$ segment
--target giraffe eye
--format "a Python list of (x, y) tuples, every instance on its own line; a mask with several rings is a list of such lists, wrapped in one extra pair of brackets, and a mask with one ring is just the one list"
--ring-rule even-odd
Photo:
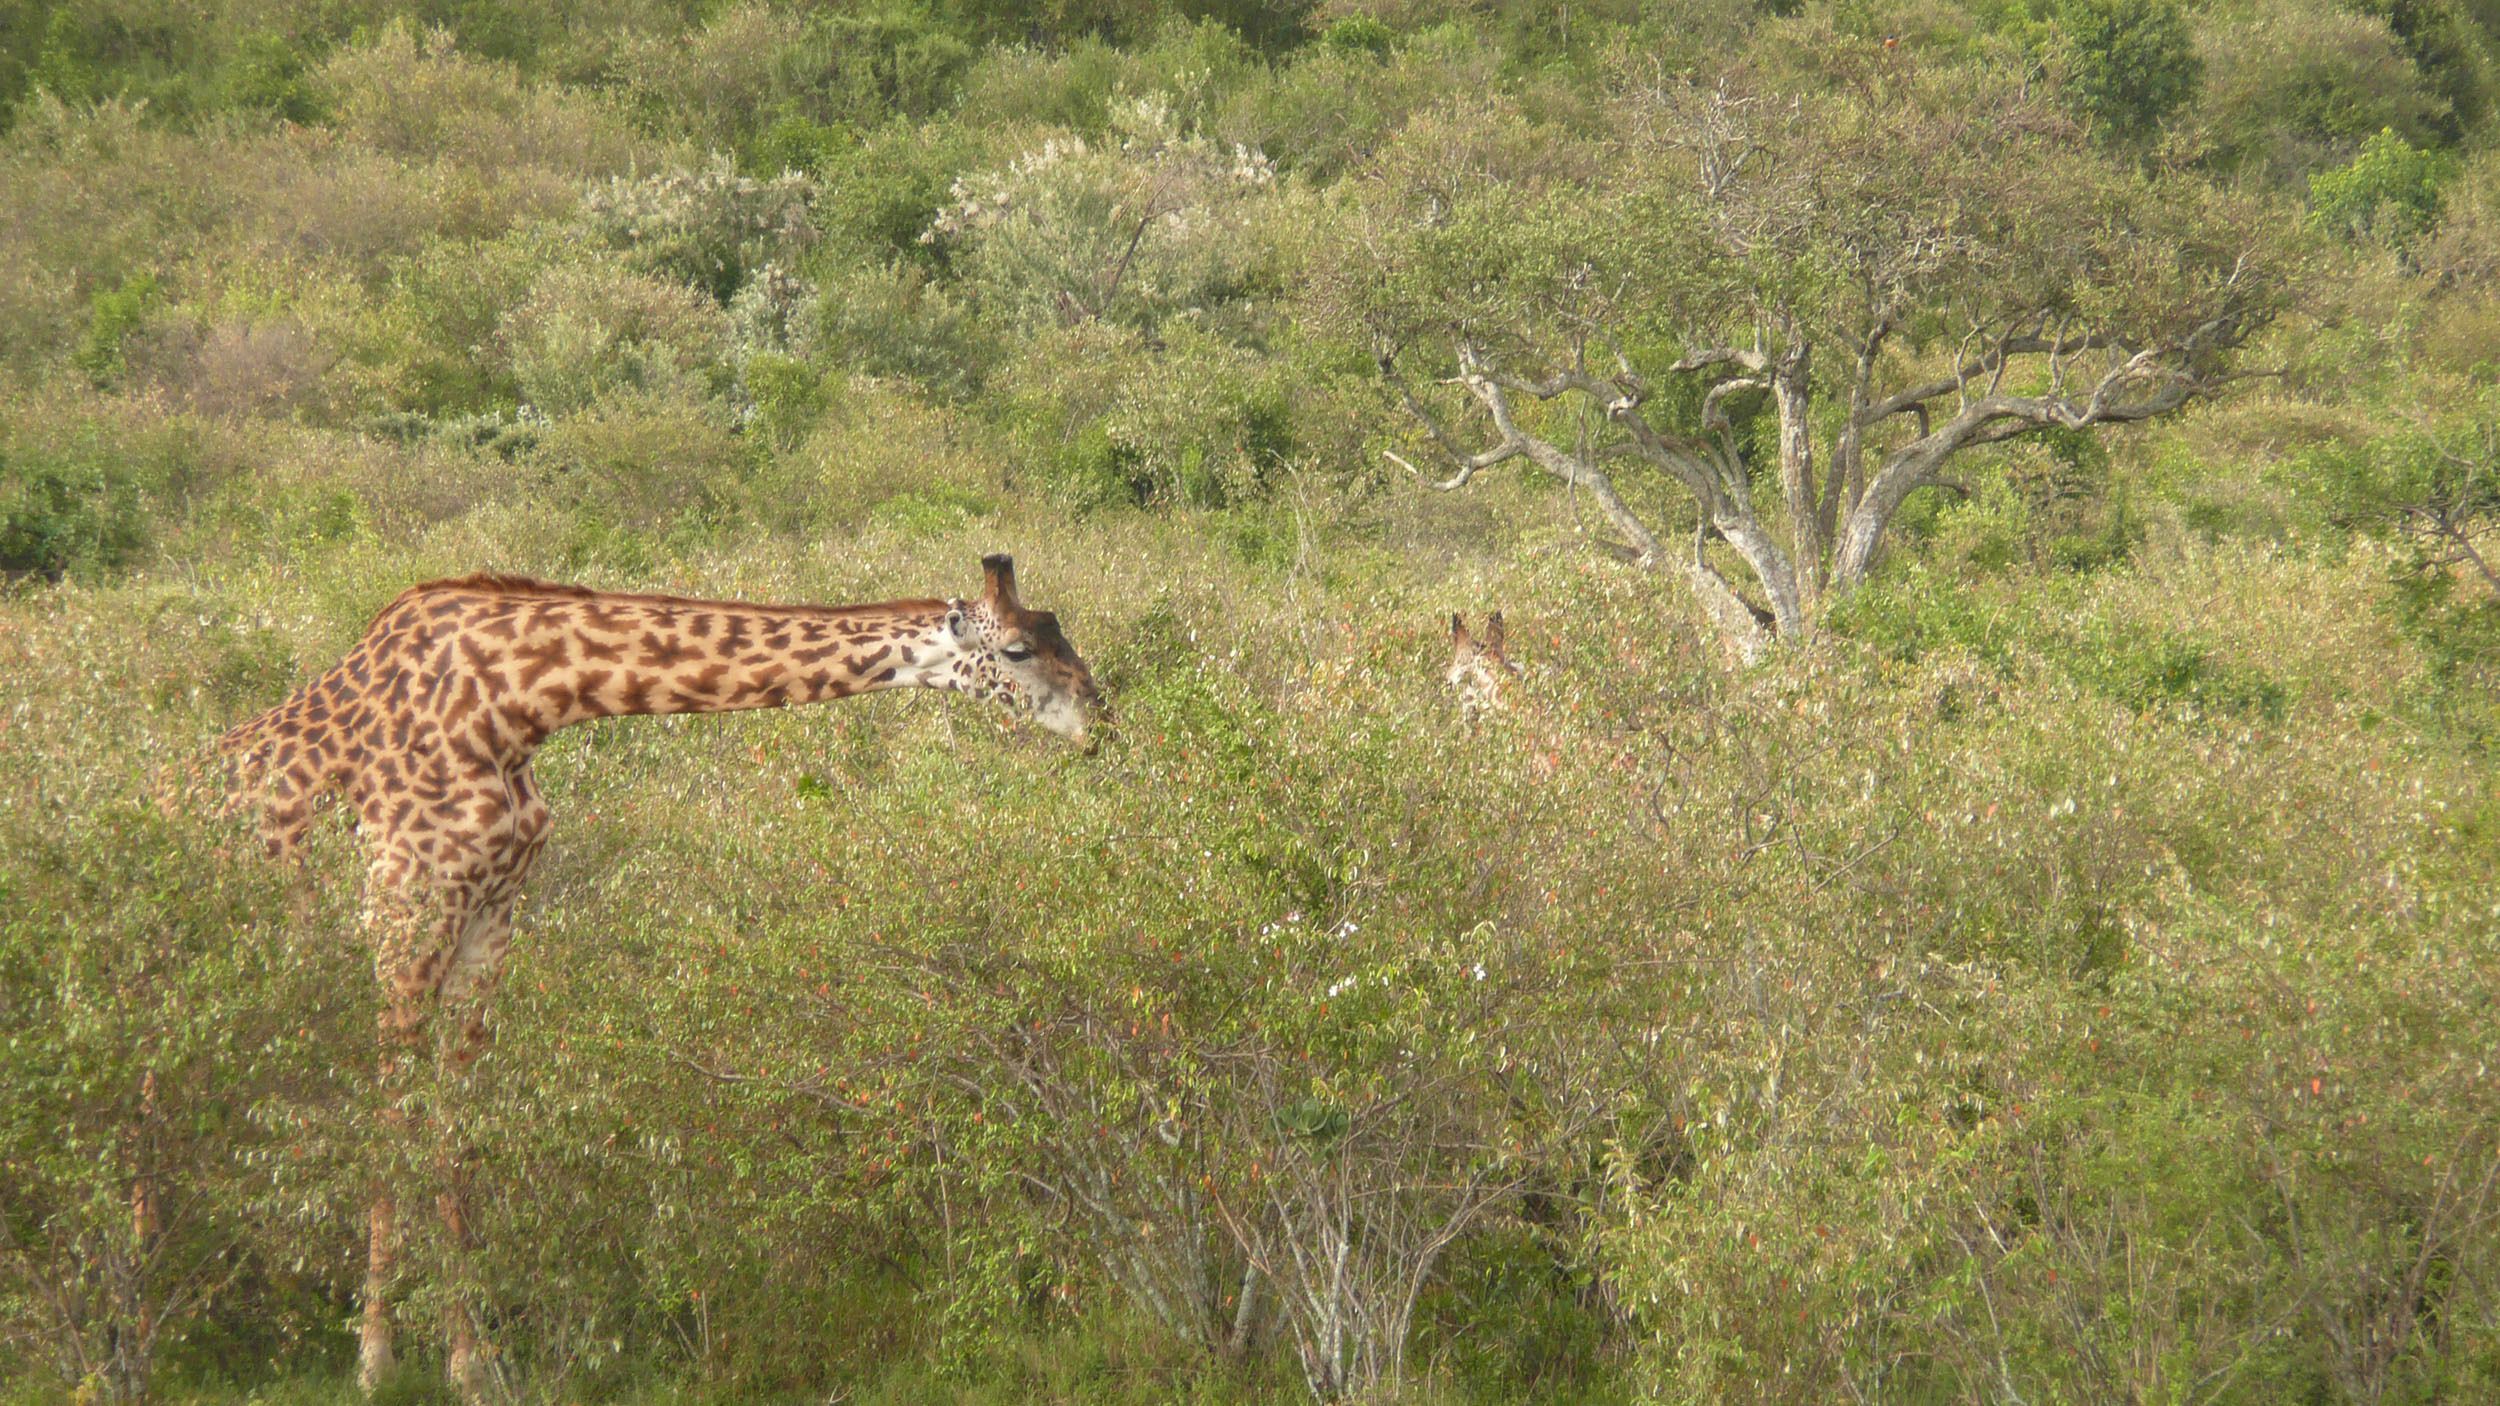
[(1030, 648), (1019, 645), (1009, 645), (1002, 648), (1002, 654), (1007, 660), (1019, 662), (1032, 658), (1033, 652)]

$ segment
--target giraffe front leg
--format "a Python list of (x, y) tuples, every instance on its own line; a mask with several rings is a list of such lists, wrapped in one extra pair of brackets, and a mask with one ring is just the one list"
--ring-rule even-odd
[(407, 1106), (442, 968), (441, 918), (429, 918), (388, 880), (374, 884), (365, 919), (375, 944), (381, 1000), (377, 1031), (377, 1170), (368, 1223), (368, 1260), (361, 1305), (358, 1377), (360, 1387), (369, 1394), (395, 1366), (394, 1337), (388, 1297), (402, 1249), (395, 1186), (404, 1171), (411, 1146), (412, 1123)]
[(474, 905), (468, 891), (441, 883), (424, 836), (385, 826), (377, 814), (368, 818), (370, 851), (363, 921), (373, 945), (381, 998), (377, 1030), (379, 1053), (376, 1090), (376, 1177), (368, 1224), (368, 1260), (359, 1331), (359, 1383), (368, 1393), (394, 1368), (395, 1356), (390, 1295), (402, 1256), (406, 1227), (401, 1220), (398, 1189), (417, 1171), (416, 1155), (423, 1143), (415, 1111), (425, 1103), (414, 1098), (439, 995), (461, 936), (467, 931)]
[[(436, 1157), (441, 1186), (436, 1205), (444, 1229), (447, 1260), (455, 1275), (443, 1312), (448, 1374), (464, 1402), (476, 1403), (501, 1396), (502, 1379), (496, 1368), (496, 1354), (469, 1306), (469, 1253), (480, 1243), (468, 1213), (469, 1180), (452, 1101), (448, 1097)], [(465, 1094), (472, 1069), (491, 1041), (490, 1012), (510, 934), (511, 895), (507, 891), (483, 902), (452, 958), (441, 989), (445, 1020), (441, 1035), (443, 1067), (452, 1087)]]

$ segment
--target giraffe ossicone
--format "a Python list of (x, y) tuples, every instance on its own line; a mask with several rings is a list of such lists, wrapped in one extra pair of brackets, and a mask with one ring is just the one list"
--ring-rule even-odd
[[(1090, 673), (1051, 613), (1027, 609), (1019, 597), (1011, 557), (983, 558), (984, 590), (972, 599), (918, 598), (855, 606), (773, 605), (596, 590), (487, 573), (418, 584), (390, 602), (338, 664), (276, 706), (228, 732), (218, 745), (233, 767), (229, 808), (254, 812), (270, 853), (293, 857), (322, 805), (343, 799), (352, 811), (368, 861), (362, 922), (374, 946), (383, 995), (380, 1026), (384, 1126), (411, 1132), (407, 1085), (437, 1017), (435, 1059), (456, 1076), (483, 1052), (516, 898), (551, 825), (530, 761), (553, 732), (602, 717), (789, 707), (901, 687), (955, 691), (996, 702), (1075, 742), (1088, 743), (1102, 703)], [(360, 1381), (369, 1390), (393, 1365), (393, 1326), (387, 1305), (400, 1251), (396, 1194), (386, 1182), (373, 1195), (360, 1348)], [(456, 1294), (444, 1322), (449, 1372), (465, 1398), (485, 1397), (497, 1377), (494, 1355)], [(451, 1171), (438, 1208), (454, 1255), (469, 1242), (452, 1139), (444, 1137), (436, 1158)]]

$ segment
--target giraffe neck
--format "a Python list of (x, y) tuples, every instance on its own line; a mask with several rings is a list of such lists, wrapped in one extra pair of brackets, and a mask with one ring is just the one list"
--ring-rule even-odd
[[(545, 732), (597, 718), (616, 715), (720, 712), (811, 704), (889, 688), (958, 686), (944, 601), (908, 601), (836, 609), (591, 597), (557, 602), (535, 602), (505, 615), (491, 608), (471, 631), (483, 645), (504, 644), (502, 667), (478, 670), (482, 682), (500, 673)], [(508, 643), (494, 639), (499, 623), (509, 618), (513, 634)]]
[[(508, 768), (527, 762), (550, 733), (583, 722), (616, 715), (729, 711), (808, 704), (889, 688), (930, 687), (987, 692), (947, 625), (949, 603), (930, 598), (851, 607), (768, 606), (656, 596), (609, 595), (515, 578), (475, 577), (415, 586), (387, 606), (341, 663), (279, 705), (228, 732), (220, 744), (235, 766), (230, 806), (257, 809), (272, 853), (291, 853), (326, 797), (348, 788), (361, 804), (438, 776), (423, 768), (441, 763)], [(411, 743), (427, 737), (447, 745), (434, 764), (410, 756)]]

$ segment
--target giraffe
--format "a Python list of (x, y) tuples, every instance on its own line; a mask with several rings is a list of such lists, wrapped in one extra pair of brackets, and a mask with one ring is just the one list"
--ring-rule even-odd
[(1447, 683), (1459, 696), (1463, 719), (1470, 721), (1503, 708), (1505, 684), (1520, 672), (1504, 653), (1505, 627), (1501, 612), (1495, 611), (1486, 620), (1482, 640), (1471, 635), (1461, 614), (1451, 615), (1452, 656), (1444, 675)]
[[(411, 1143), (406, 1094), (432, 1023), (437, 1067), (458, 1079), (480, 1056), (521, 886), (549, 834), (550, 813), (530, 769), (535, 751), (554, 731), (603, 717), (788, 707), (899, 687), (966, 692), (1029, 716), (1046, 730), (1085, 744), (1101, 696), (1052, 614), (1022, 606), (1010, 556), (984, 557), (985, 591), (976, 599), (912, 599), (853, 606), (769, 605), (604, 591), (484, 573), (417, 584), (393, 599), (334, 668), (219, 740), (234, 777), (227, 809), (256, 813), (268, 853), (292, 860), (320, 809), (344, 796), (368, 860), (361, 926), (373, 945), (382, 998), (378, 1029), (384, 1134)], [(395, 1361), (389, 1299), (400, 1243), (399, 1204), (387, 1173), (373, 1191), (361, 1307), (359, 1381), (368, 1393)], [(489, 1393), (492, 1354), (456, 1293), (443, 1322), (449, 1374), (465, 1399)], [(438, 1146), (435, 1163), (447, 1173), (436, 1206), (453, 1255), (472, 1243), (461, 1211), (457, 1154)]]

